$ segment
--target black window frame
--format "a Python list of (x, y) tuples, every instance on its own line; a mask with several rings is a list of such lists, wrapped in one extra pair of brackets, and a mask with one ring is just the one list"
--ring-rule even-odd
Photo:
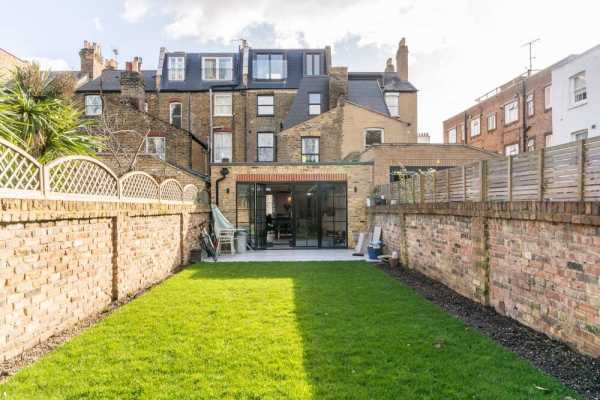
[[(306, 52), (304, 58), (304, 67), (305, 65), (304, 74), (306, 76), (319, 76), (323, 75), (321, 69), (322, 71), (322, 64), (321, 62), (322, 54), (318, 52)], [(318, 73), (314, 73), (316, 65), (318, 68)], [(318, 62), (315, 61), (315, 56), (319, 57), (318, 58)], [(309, 64), (311, 69), (311, 73), (309, 73)], [(311, 61), (309, 62), (309, 56)]]
[[(258, 81), (283, 81), (287, 79), (287, 61), (285, 53), (279, 52), (262, 52), (254, 54), (252, 73), (252, 79)], [(257, 77), (257, 73), (258, 59), (259, 56), (268, 56), (268, 63), (269, 67), (268, 78), (261, 78)], [(282, 64), (282, 78), (272, 78), (272, 56), (281, 56)]]
[[(319, 92), (309, 92), (308, 95), (308, 115), (311, 116), (315, 116), (320, 115), (323, 113), (322, 106), (322, 94)], [(320, 106), (319, 107), (319, 113), (315, 114), (311, 113), (311, 106), (315, 106), (316, 105)], [(311, 100), (311, 95), (318, 95), (319, 97), (319, 102), (317, 103), (312, 103)]]
[[(305, 136), (301, 137), (301, 144), (300, 148), (301, 152), (301, 162), (304, 164), (312, 164), (319, 163), (320, 161), (320, 137), (318, 136)], [(306, 139), (313, 139), (317, 141), (318, 143), (318, 149), (317, 153), (304, 153), (304, 140), (308, 140)], [(311, 157), (311, 158), (310, 162), (305, 160), (305, 156), (307, 157)], [(311, 159), (314, 158), (316, 159)]]
[[(273, 94), (261, 94), (257, 95), (257, 100), (256, 102), (257, 110), (256, 112), (257, 116), (266, 117), (271, 117), (275, 115), (275, 95)], [(272, 112), (268, 114), (264, 114), (260, 112), (260, 107), (268, 107), (270, 106), (268, 105), (260, 105), (259, 102), (259, 98), (262, 98), (260, 97), (265, 97), (265, 98), (269, 97), (272, 98), (272, 105), (270, 105), (271, 108), (272, 106)]]
[[(261, 131), (257, 132), (257, 154), (256, 158), (257, 162), (275, 162), (277, 158), (277, 145), (275, 132), (271, 131)], [(272, 135), (273, 141), (272, 140), (273, 145), (271, 146), (260, 146), (259, 136), (263, 134), (268, 134)], [(273, 152), (272, 153), (272, 159), (270, 160), (260, 160), (260, 149), (262, 149), (263, 148), (271, 148)]]

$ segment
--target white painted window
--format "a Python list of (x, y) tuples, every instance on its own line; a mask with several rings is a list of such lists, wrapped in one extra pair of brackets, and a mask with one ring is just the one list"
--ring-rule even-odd
[(232, 109), (232, 93), (214, 93), (214, 116), (233, 116)]
[(505, 124), (509, 124), (518, 121), (519, 117), (518, 106), (518, 100), (515, 100), (506, 104), (504, 107), (504, 119)]
[(319, 93), (309, 93), (309, 115), (317, 115), (321, 114), (321, 94)]
[(491, 131), (496, 129), (496, 113), (494, 112), (495, 113), (490, 113), (487, 118), (487, 127), (488, 131)]
[(168, 59), (168, 79), (171, 81), (183, 81), (185, 78), (185, 57), (181, 56), (170, 56)]
[(529, 94), (528, 96), (527, 94), (526, 100), (527, 112), (528, 116), (533, 116), (535, 112), (534, 97), (534, 95), (533, 94)]
[(384, 143), (384, 129), (380, 128), (367, 128), (364, 132), (365, 147)]
[(545, 110), (549, 110), (552, 106), (551, 97), (552, 86), (550, 85), (549, 85), (544, 88), (544, 106)]
[(103, 105), (101, 95), (85, 95), (85, 116), (98, 116), (102, 114), (102, 109)]
[(214, 140), (213, 147), (213, 162), (232, 162), (232, 132), (215, 132), (213, 135)]
[(535, 138), (529, 138), (527, 142), (527, 152), (531, 152), (535, 151)]
[(584, 140), (588, 138), (588, 130), (586, 129), (577, 131), (571, 133), (572, 140), (576, 141), (579, 140)]
[(182, 107), (181, 103), (177, 102), (172, 102), (174, 103), (170, 103), (169, 108), (170, 112), (169, 117), (170, 124), (178, 128), (181, 128), (182, 120)]
[(474, 137), (480, 135), (481, 131), (481, 121), (479, 117), (478, 117), (471, 120), (471, 137)]
[(399, 115), (399, 93), (395, 92), (387, 92), (389, 93), (385, 93), (385, 101), (391, 117), (398, 117)]
[(575, 75), (570, 78), (571, 98), (571, 105), (575, 106), (586, 103), (587, 101), (586, 73), (583, 71)]
[(306, 76), (317, 76), (321, 74), (320, 70), (321, 68), (321, 55), (317, 53), (307, 53), (306, 56)]
[(506, 156), (510, 156), (517, 155), (519, 152), (519, 147), (518, 143), (514, 143), (516, 144), (513, 144), (505, 146), (505, 154)]
[(166, 141), (165, 137), (146, 137), (145, 142), (145, 150), (146, 154), (154, 155), (163, 160), (165, 159), (166, 151)]
[(275, 151), (275, 140), (274, 133), (270, 132), (259, 132), (257, 139), (257, 151), (258, 161), (263, 162), (270, 162), (274, 161)]
[(274, 95), (257, 95), (257, 114), (260, 116), (270, 116), (274, 115)]
[(547, 134), (545, 137), (545, 147), (551, 147), (552, 145), (552, 134)]
[(456, 143), (457, 139), (456, 133), (457, 135), (456, 127), (455, 127), (448, 130), (448, 143), (452, 143), (450, 144)]
[(207, 81), (214, 80), (220, 80), (231, 81), (233, 78), (233, 64), (232, 57), (203, 57), (202, 60), (203, 67), (202, 68), (202, 79)]

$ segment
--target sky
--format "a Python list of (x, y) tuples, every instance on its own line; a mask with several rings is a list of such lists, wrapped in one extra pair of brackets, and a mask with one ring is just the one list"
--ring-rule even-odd
[(596, 0), (436, 0), (301, 0), (209, 0), (120, 0), (86, 1), (77, 0), (29, 1), (0, 0), (3, 17), (0, 26), (0, 47), (22, 58), (39, 61), (43, 66), (54, 70), (79, 69), (79, 51), (84, 40), (100, 41), (105, 58), (113, 55), (112, 50), (117, 48), (120, 65), (134, 56), (142, 56), (144, 69), (156, 69), (160, 46), (172, 51), (234, 51), (240, 38), (246, 38), (252, 47), (317, 47), (332, 46), (333, 65), (347, 65), (350, 71), (383, 71), (387, 57), (394, 58), (399, 40), (404, 36), (409, 47), (409, 79), (418, 89), (418, 131), (430, 133), (433, 142), (442, 142), (442, 122), (473, 104), (473, 100), (525, 71), (529, 63), (527, 41), (541, 39), (534, 46), (534, 68), (543, 68), (571, 54), (580, 53), (600, 43), (600, 2)]

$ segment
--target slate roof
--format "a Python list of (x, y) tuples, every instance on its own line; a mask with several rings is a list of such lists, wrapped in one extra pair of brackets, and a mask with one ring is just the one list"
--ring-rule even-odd
[[(164, 59), (161, 81), (161, 91), (205, 91), (211, 88), (221, 87), (225, 86), (229, 88), (236, 88), (240, 85), (239, 78), (241, 76), (240, 57), (239, 53), (192, 53), (170, 52), (165, 54), (165, 61)], [(203, 57), (232, 57), (233, 65), (232, 81), (206, 81), (202, 80)], [(183, 81), (170, 81), (168, 78), (168, 58), (175, 56), (185, 56), (185, 77)]]
[[(77, 89), (77, 91), (84, 92), (97, 92), (102, 91), (107, 92), (116, 91), (120, 91), (120, 79), (121, 73), (126, 72), (123, 70), (103, 70), (100, 76), (92, 80), (87, 82)], [(156, 70), (143, 70), (142, 73), (144, 77), (145, 85), (145, 89), (148, 91), (156, 91), (156, 85), (155, 80)]]
[(383, 94), (377, 80), (348, 80), (348, 100), (353, 103), (357, 104), (389, 116), (389, 112), (384, 100)]
[(377, 80), (382, 88), (383, 91), (417, 92), (417, 89), (408, 81), (401, 80), (395, 72), (349, 72), (349, 81), (372, 80)]
[(314, 77), (304, 77), (300, 82), (297, 93), (293, 101), (287, 116), (283, 124), (285, 130), (303, 122), (313, 117), (309, 115), (308, 105), (309, 103), (309, 93), (321, 93), (321, 112), (324, 113), (329, 109), (329, 98), (328, 94), (329, 84), (329, 80), (327, 76), (316, 76)]

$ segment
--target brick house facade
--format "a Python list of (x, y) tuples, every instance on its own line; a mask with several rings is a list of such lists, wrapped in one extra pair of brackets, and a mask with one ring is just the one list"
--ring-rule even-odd
[(469, 145), (505, 155), (521, 153), (546, 147), (552, 143), (552, 119), (551, 96), (552, 69), (566, 60), (566, 59), (529, 76), (519, 76), (478, 99), (477, 104), (449, 118), (443, 122), (443, 131), (444, 143), (457, 143)]

